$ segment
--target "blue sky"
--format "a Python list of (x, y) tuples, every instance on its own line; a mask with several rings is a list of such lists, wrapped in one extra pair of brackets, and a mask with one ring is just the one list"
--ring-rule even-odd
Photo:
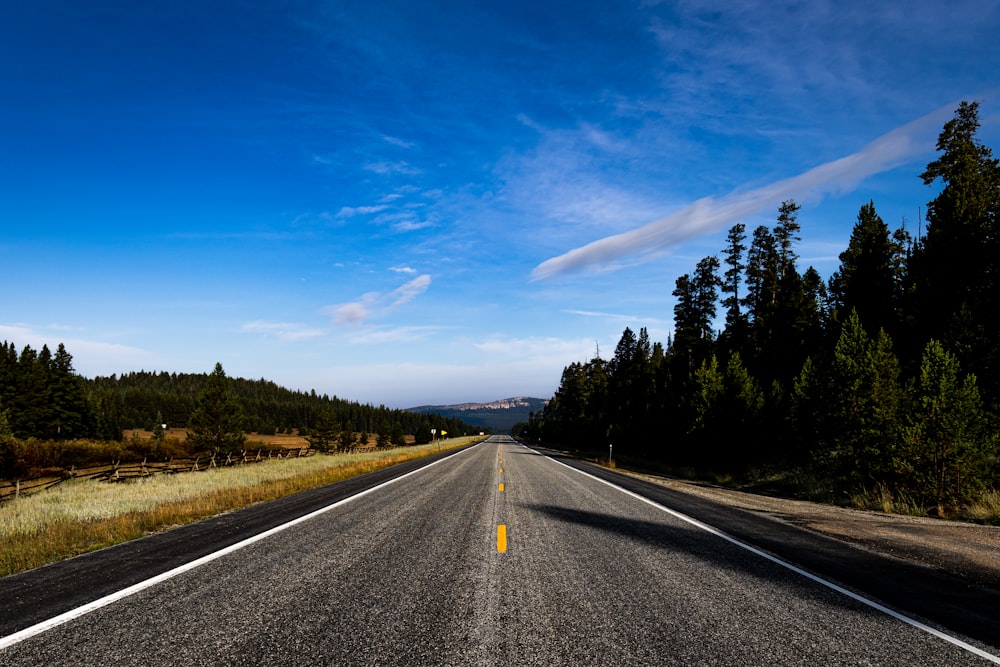
[(624, 327), (647, 327), (653, 340), (666, 341), (671, 331), (674, 280), (706, 255), (718, 253), (731, 224), (772, 225), (781, 200), (794, 196), (802, 205), (800, 259), (827, 277), (835, 270), (861, 205), (871, 199), (887, 224), (916, 230), (921, 209), (935, 193), (917, 177), (934, 153), (935, 136), (961, 99), (981, 100), (981, 140), (1000, 151), (1000, 3), (982, 1), (834, 2), (569, 2), (546, 0), (487, 2), (238, 2), (187, 0), (164, 2), (13, 0), (5, 3), (0, 36), (0, 336), (21, 346), (65, 343), (79, 372), (88, 377), (139, 370), (209, 372), (217, 360), (231, 376), (267, 378), (285, 386), (395, 407), (496, 399), (515, 395), (552, 396), (565, 364), (611, 353)]

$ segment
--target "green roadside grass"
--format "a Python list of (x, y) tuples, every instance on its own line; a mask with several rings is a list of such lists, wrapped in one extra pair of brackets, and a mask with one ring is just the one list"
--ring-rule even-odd
[(478, 437), (448, 439), (443, 443), (347, 454), (322, 455), (173, 475), (161, 475), (129, 482), (113, 484), (82, 480), (71, 480), (49, 490), (0, 504), (0, 576), (5, 576), (257, 503), (273, 500), (301, 491), (314, 488), (477, 441)]

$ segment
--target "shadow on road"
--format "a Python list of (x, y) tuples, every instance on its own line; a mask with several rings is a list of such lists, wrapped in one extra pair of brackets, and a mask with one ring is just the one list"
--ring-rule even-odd
[[(806, 538), (773, 556), (784, 562), (808, 571), (835, 585), (854, 590), (899, 610), (984, 642), (987, 646), (1000, 647), (1000, 634), (993, 619), (1000, 598), (996, 591), (972, 587), (943, 573), (866, 553), (803, 531), (794, 531)], [(664, 514), (662, 522), (547, 504), (524, 504), (525, 509), (537, 512), (557, 521), (584, 527), (660, 550), (698, 559), (715, 568), (742, 573), (780, 588), (789, 595), (847, 609), (864, 616), (885, 616), (880, 612), (832, 589), (816, 585), (804, 576), (704, 530)], [(755, 548), (761, 548), (745, 535), (733, 539)], [(764, 553), (774, 553), (764, 547)]]

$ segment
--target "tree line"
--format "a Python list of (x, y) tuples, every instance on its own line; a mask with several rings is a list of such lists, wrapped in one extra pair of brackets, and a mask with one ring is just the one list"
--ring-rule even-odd
[(927, 206), (925, 234), (915, 237), (903, 226), (891, 232), (871, 201), (861, 206), (839, 268), (825, 281), (813, 267), (799, 270), (800, 206), (793, 200), (782, 201), (774, 226), (759, 225), (749, 236), (742, 222), (729, 229), (722, 253), (699, 260), (693, 271), (675, 279), (674, 332), (665, 345), (651, 342), (646, 329), (625, 329), (611, 359), (596, 358), (565, 367), (556, 396), (524, 427), (527, 436), (603, 452), (613, 443), (615, 453), (650, 462), (739, 472), (755, 466), (807, 467), (824, 479), (832, 493), (879, 486), (931, 507), (966, 503), (998, 481), (996, 426), (1000, 396), (1000, 168), (990, 149), (978, 139), (978, 103), (963, 102), (939, 133), (937, 155), (919, 178), (941, 190)]
[(296, 432), (303, 436), (318, 428), (321, 433), (336, 432), (339, 439), (343, 432), (384, 435), (394, 442), (401, 443), (405, 433), (414, 435), (418, 443), (431, 441), (431, 430), (458, 435), (480, 430), (458, 419), (363, 404), (318, 393), (289, 390), (264, 379), (227, 378), (218, 366), (212, 374), (158, 373), (144, 371), (86, 379), (74, 372), (72, 356), (61, 342), (54, 354), (44, 344), (39, 352), (26, 345), (19, 353), (12, 341), (0, 344), (0, 434), (21, 439), (64, 440), (87, 438), (120, 442), (126, 431), (137, 429), (159, 430), (163, 426), (185, 428), (203, 405), (207, 389), (219, 390), (216, 375), (221, 372), (226, 381), (225, 391), (239, 407), (238, 429), (247, 433), (270, 434)]
[[(429, 440), (431, 428), (457, 434), (473, 432), (474, 427), (459, 420), (370, 405), (310, 391), (290, 390), (265, 379), (228, 378), (234, 395), (244, 414), (244, 429), (248, 432), (266, 434), (298, 432), (305, 435), (319, 423), (321, 417), (344, 428), (350, 423), (357, 432), (376, 433), (383, 422), (400, 427), (404, 433), (420, 435), (424, 426)], [(212, 374), (196, 374), (137, 371), (116, 376), (96, 377), (90, 383), (93, 395), (108, 412), (109, 417), (120, 423), (122, 429), (150, 428), (157, 423), (165, 423), (172, 427), (185, 428)]]

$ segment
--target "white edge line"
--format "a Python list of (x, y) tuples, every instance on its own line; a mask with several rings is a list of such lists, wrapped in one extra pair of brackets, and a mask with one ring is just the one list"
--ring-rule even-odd
[[(448, 456), (331, 504), (219, 550), (123, 589), (4, 637), (0, 637), (0, 651), (36, 635), (40, 634), (123, 599), (269, 537), (360, 498), (452, 458)], [(482, 443), (478, 443), (454, 455), (460, 455), (477, 447)]]
[(748, 544), (734, 538), (711, 526), (608, 481), (559, 461), (545, 454), (538, 453), (558, 464), (597, 481), (656, 508), (676, 518), (714, 535), (739, 547), (863, 604), (996, 664), (1000, 664), (1000, 656), (994, 655), (979, 648), (891, 609), (789, 563)]

